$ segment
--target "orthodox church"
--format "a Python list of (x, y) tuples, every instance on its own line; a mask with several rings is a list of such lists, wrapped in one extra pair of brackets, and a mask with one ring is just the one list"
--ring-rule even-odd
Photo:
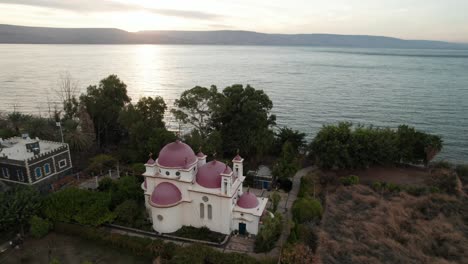
[(229, 234), (236, 230), (240, 233), (257, 234), (261, 216), (264, 212), (268, 199), (258, 197), (248, 190), (244, 191), (243, 184), (245, 177), (243, 173), (243, 158), (238, 155), (232, 160), (233, 168), (222, 162), (215, 160), (207, 162), (206, 157), (201, 151), (196, 155), (189, 145), (178, 140), (162, 148), (156, 160), (150, 158), (145, 165), (146, 170), (143, 175), (145, 179), (141, 187), (144, 191), (146, 207), (151, 217), (154, 230), (160, 233), (168, 233), (175, 232), (183, 226), (206, 227), (213, 231), (225, 234)]

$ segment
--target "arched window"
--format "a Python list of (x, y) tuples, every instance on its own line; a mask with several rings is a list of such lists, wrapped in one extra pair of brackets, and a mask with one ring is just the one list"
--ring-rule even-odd
[(35, 174), (36, 178), (41, 178), (42, 176), (42, 172), (40, 167), (36, 167), (38, 168), (35, 168)]
[(202, 203), (200, 203), (200, 218), (202, 218), (203, 220), (204, 216), (204, 204)]
[(48, 163), (44, 165), (44, 171), (46, 175), (50, 174), (51, 173), (50, 166)]
[(208, 219), (212, 219), (212, 207), (209, 203), (208, 208)]

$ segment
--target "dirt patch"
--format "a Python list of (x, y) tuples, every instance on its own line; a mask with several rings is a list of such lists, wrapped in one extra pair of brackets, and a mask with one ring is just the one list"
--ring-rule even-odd
[(418, 197), (400, 193), (387, 198), (383, 197), (368, 187), (360, 185), (346, 187), (342, 186), (335, 192), (327, 196), (326, 212), (323, 218), (319, 233), (320, 241), (317, 251), (322, 263), (416, 263), (468, 263), (468, 235), (466, 217), (468, 210), (468, 200), (464, 197), (459, 197), (442, 194), (431, 194)]
[(427, 186), (427, 182), (430, 177), (430, 173), (428, 169), (417, 167), (390, 167), (377, 166), (366, 169), (352, 170), (326, 171), (327, 176), (336, 178), (344, 176), (355, 175), (359, 176), (360, 182), (366, 184), (371, 184), (377, 181), (397, 184), (400, 185), (423, 186)]

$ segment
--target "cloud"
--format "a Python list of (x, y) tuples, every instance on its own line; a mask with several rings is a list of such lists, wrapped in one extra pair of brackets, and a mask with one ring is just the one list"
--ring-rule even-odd
[(222, 17), (221, 15), (206, 12), (186, 10), (170, 9), (163, 9), (143, 7), (143, 6), (132, 4), (128, 4), (106, 0), (102, 0), (98, 1), (94, 0), (0, 0), (0, 4), (9, 4), (58, 9), (77, 12), (91, 13), (96, 12), (121, 12), (144, 11), (159, 15), (185, 18), (190, 19), (215, 20)]

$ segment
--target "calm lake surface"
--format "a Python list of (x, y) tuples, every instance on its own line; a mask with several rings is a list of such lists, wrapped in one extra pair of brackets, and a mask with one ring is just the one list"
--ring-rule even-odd
[(263, 89), (273, 101), (278, 125), (287, 125), (307, 133), (311, 139), (322, 125), (341, 121), (395, 127), (401, 124), (408, 124), (425, 131), (441, 135), (444, 141), (444, 149), (439, 158), (455, 161), (468, 161), (468, 51), (324, 48), (308, 47), (217, 46), (145, 45), (18, 45), (2, 44), (0, 48), (0, 111), (11, 111), (15, 108), (23, 112), (46, 115), (48, 107), (58, 101), (55, 90), (60, 74), (67, 71), (78, 80), (80, 90), (85, 91), (86, 87), (111, 74), (117, 74), (128, 86), (128, 93), (134, 101), (144, 96), (163, 96), (169, 105), (185, 90), (197, 85), (208, 86), (214, 84), (221, 88), (236, 83), (249, 84), (258, 89)]

